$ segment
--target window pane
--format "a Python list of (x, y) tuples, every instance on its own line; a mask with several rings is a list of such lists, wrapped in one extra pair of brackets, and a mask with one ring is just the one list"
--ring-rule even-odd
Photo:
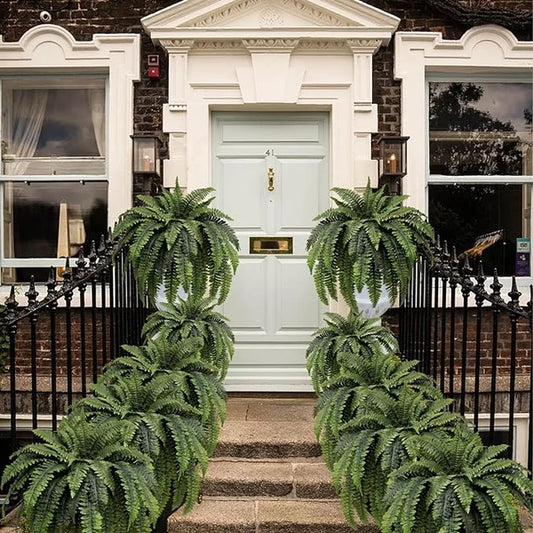
[(3, 173), (7, 175), (90, 175), (105, 173), (105, 99), (104, 80), (91, 80), (88, 87), (83, 87), (83, 82), (78, 82), (74, 88), (71, 80), (65, 78), (63, 85), (60, 80), (55, 80), (52, 86), (47, 87), (45, 82), (40, 83), (37, 88), (29, 88), (26, 79), (5, 82), (3, 92), (3, 108), (8, 110), (4, 115), (2, 151)]
[(430, 173), (448, 175), (532, 175), (532, 83), (484, 83), (458, 82), (446, 83), (436, 82), (429, 85)]
[(476, 267), (477, 263), (481, 258), (486, 275), (491, 273), (496, 267), (500, 275), (530, 275), (529, 260), (526, 265), (517, 251), (517, 239), (529, 238), (530, 221), (529, 216), (530, 208), (531, 188), (527, 185), (431, 185), (429, 191), (429, 220), (442, 240), (447, 240), (450, 246), (455, 245), (458, 254), (468, 255), (472, 266)]
[(103, 182), (33, 182), (29, 184), (22, 182), (9, 182), (4, 184), (4, 254), (6, 258), (35, 258), (40, 257), (53, 258), (77, 255), (80, 247), (86, 242), (94, 240), (98, 243), (101, 235), (107, 233), (107, 183)]

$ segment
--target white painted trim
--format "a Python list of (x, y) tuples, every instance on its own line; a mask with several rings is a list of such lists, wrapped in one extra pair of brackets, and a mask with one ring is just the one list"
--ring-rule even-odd
[[(530, 422), (528, 413), (514, 413), (514, 442), (513, 459), (517, 461), (527, 468), (528, 460), (528, 447), (530, 431)], [(495, 413), (495, 431), (508, 431), (509, 427), (509, 413)], [(490, 426), (490, 413), (479, 413), (478, 428), (483, 431), (488, 431)], [(473, 422), (474, 414), (466, 414), (466, 417), (469, 422)]]
[[(155, 40), (165, 39), (179, 29), (182, 37), (189, 34), (211, 38), (215, 29), (219, 36), (226, 38), (239, 35), (245, 38), (253, 38), (264, 34), (263, 28), (267, 27), (272, 38), (281, 38), (291, 36), (305, 37), (319, 32), (323, 34), (326, 30), (330, 36), (338, 35), (342, 38), (350, 38), (350, 30), (355, 28), (374, 36), (388, 31), (389, 37), (399, 24), (399, 18), (358, 0), (271, 0), (267, 2), (256, 0), (184, 0), (145, 17), (141, 21), (144, 28)], [(259, 27), (252, 25), (239, 25), (239, 18), (253, 10), (260, 11)], [(288, 11), (300, 15), (303, 21), (296, 27), (286, 26), (283, 21), (283, 13)], [(274, 15), (265, 16), (267, 10)], [(275, 32), (272, 32), (273, 26), (278, 26)], [(310, 24), (302, 24), (305, 19)]]
[[(397, 32), (395, 36), (395, 78), (402, 81), (401, 98), (401, 114), (402, 134), (410, 137), (407, 147), (408, 173), (402, 180), (404, 193), (409, 196), (409, 204), (427, 213), (428, 183), (439, 183), (437, 176), (429, 176), (429, 149), (428, 114), (427, 105), (424, 106), (424, 112), (420, 112), (421, 102), (428, 102), (427, 82), (452, 78), (476, 80), (498, 79), (505, 81), (512, 77), (531, 79), (533, 72), (533, 41), (520, 41), (507, 29), (494, 25), (485, 25), (470, 29), (458, 40), (445, 40), (440, 32)], [(528, 287), (533, 278), (517, 278), (524, 300), (528, 300), (529, 292)], [(503, 177), (490, 180), (490, 183), (519, 181), (523, 183), (532, 181), (527, 177), (523, 178), (515, 176), (508, 180)], [(482, 182), (484, 178), (477, 176), (475, 181)], [(458, 177), (457, 182), (465, 181)]]
[[(331, 164), (332, 186), (351, 187), (365, 187), (368, 177), (377, 185), (377, 163), (371, 157), (371, 135), (377, 131), (377, 106), (372, 103), (372, 57), (382, 44), (388, 43), (399, 22), (398, 18), (359, 1), (351, 0), (220, 0), (213, 2), (206, 0), (186, 0), (143, 18), (142, 23), (154, 42), (164, 47), (169, 55), (169, 104), (163, 107), (163, 130), (169, 134), (169, 160), (165, 161), (165, 186), (173, 186), (177, 175), (182, 186), (191, 189), (210, 185), (210, 113), (214, 110), (265, 111), (329, 111), (331, 115)], [(296, 26), (285, 25), (283, 19), (286, 15)], [(265, 20), (265, 10), (273, 14), (272, 20)], [(328, 65), (324, 68), (325, 57)]]
[(0, 75), (72, 74), (76, 73), (91, 74), (103, 74), (108, 77), (107, 94), (107, 110), (108, 114), (107, 129), (107, 157), (109, 184), (108, 224), (112, 225), (118, 218), (121, 213), (131, 207), (132, 186), (131, 157), (132, 143), (129, 135), (133, 133), (133, 82), (140, 80), (140, 36), (133, 34), (95, 34), (91, 41), (78, 41), (64, 28), (49, 24), (42, 24), (32, 28), (25, 33), (18, 42), (4, 42), (0, 35)]
[(263, 367), (243, 366), (242, 368), (236, 365), (231, 365), (224, 383), (226, 390), (230, 392), (236, 391), (243, 392), (313, 392), (313, 388), (309, 376), (305, 367), (298, 366), (292, 367), (287, 366), (273, 367)]
[(427, 109), (421, 113), (421, 103), (427, 101), (426, 88), (427, 79), (436, 75), (482, 76), (530, 75), (533, 71), (533, 42), (520, 41), (507, 29), (494, 25), (485, 25), (470, 29), (458, 40), (445, 40), (440, 32), (397, 32), (395, 36), (395, 78), (402, 81), (401, 100), (401, 114), (402, 134), (410, 137), (407, 147), (409, 165), (408, 173), (403, 180), (404, 193), (408, 195), (410, 204), (427, 213), (428, 142)]

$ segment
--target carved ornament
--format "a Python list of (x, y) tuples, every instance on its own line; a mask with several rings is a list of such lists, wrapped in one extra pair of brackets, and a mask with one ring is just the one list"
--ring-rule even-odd
[(162, 39), (160, 42), (161, 46), (168, 51), (175, 52), (186, 52), (190, 50), (194, 44), (194, 40), (190, 39)]
[(245, 0), (225, 8), (220, 11), (211, 13), (205, 18), (193, 22), (192, 27), (204, 27), (215, 26), (230, 19), (234, 18), (244, 11), (253, 6), (259, 4), (262, 0)]
[(310, 5), (299, 0), (282, 0), (282, 5), (293, 9), (299, 12), (304, 16), (319, 21), (328, 26), (353, 26), (353, 23), (343, 20), (332, 14)]
[(284, 20), (281, 14), (272, 8), (270, 7), (263, 10), (260, 15), (259, 22), (260, 27), (279, 27), (284, 25)]
[(381, 45), (382, 45), (382, 41), (378, 39), (351, 39), (347, 40), (347, 45), (351, 48), (353, 53), (373, 53), (378, 50)]
[(291, 51), (296, 47), (298, 43), (298, 39), (246, 39), (242, 41), (244, 45), (250, 52), (255, 51), (261, 51), (280, 50)]
[(196, 51), (210, 51), (223, 50), (228, 51), (235, 50), (244, 49), (243, 45), (242, 40), (204, 40), (202, 41), (195, 41), (193, 48)]

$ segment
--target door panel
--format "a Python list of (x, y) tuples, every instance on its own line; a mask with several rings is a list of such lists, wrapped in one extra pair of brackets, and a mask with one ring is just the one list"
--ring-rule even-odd
[[(220, 311), (228, 317), (236, 339), (236, 353), (225, 385), (230, 390), (312, 390), (305, 366), (305, 353), (313, 331), (320, 327), (325, 308), (318, 300), (306, 262), (306, 241), (314, 224), (313, 218), (328, 206), (329, 172), (328, 118), (326, 113), (215, 113), (213, 117), (213, 184), (217, 191), (217, 206), (233, 218), (232, 225), (238, 235), (240, 246), (240, 264), (229, 296)], [(281, 237), (292, 237), (292, 254), (251, 254), (250, 237)]]

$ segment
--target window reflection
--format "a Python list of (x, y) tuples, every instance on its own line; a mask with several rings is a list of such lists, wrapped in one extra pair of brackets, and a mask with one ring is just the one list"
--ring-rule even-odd
[(4, 186), (4, 254), (6, 258), (53, 258), (77, 255), (80, 247), (86, 242), (94, 240), (98, 243), (101, 235), (107, 232), (107, 182), (87, 182), (83, 184), (78, 182), (6, 182)]
[[(495, 267), (500, 275), (506, 276), (520, 273), (517, 267), (517, 239), (529, 234), (530, 221), (523, 216), (524, 206), (528, 204), (531, 193), (531, 187), (527, 185), (432, 185), (429, 190), (429, 220), (442, 239), (455, 246), (458, 255), (468, 252), (470, 263), (475, 269), (478, 261), (482, 259), (485, 272), (490, 275)], [(487, 236), (488, 233), (492, 237), (486, 241), (487, 246), (481, 252), (475, 251), (475, 245), (481, 241), (480, 237)]]
[(430, 173), (448, 175), (521, 175), (532, 173), (532, 83), (484, 83), (458, 82), (446, 83), (436, 82), (429, 85)]

